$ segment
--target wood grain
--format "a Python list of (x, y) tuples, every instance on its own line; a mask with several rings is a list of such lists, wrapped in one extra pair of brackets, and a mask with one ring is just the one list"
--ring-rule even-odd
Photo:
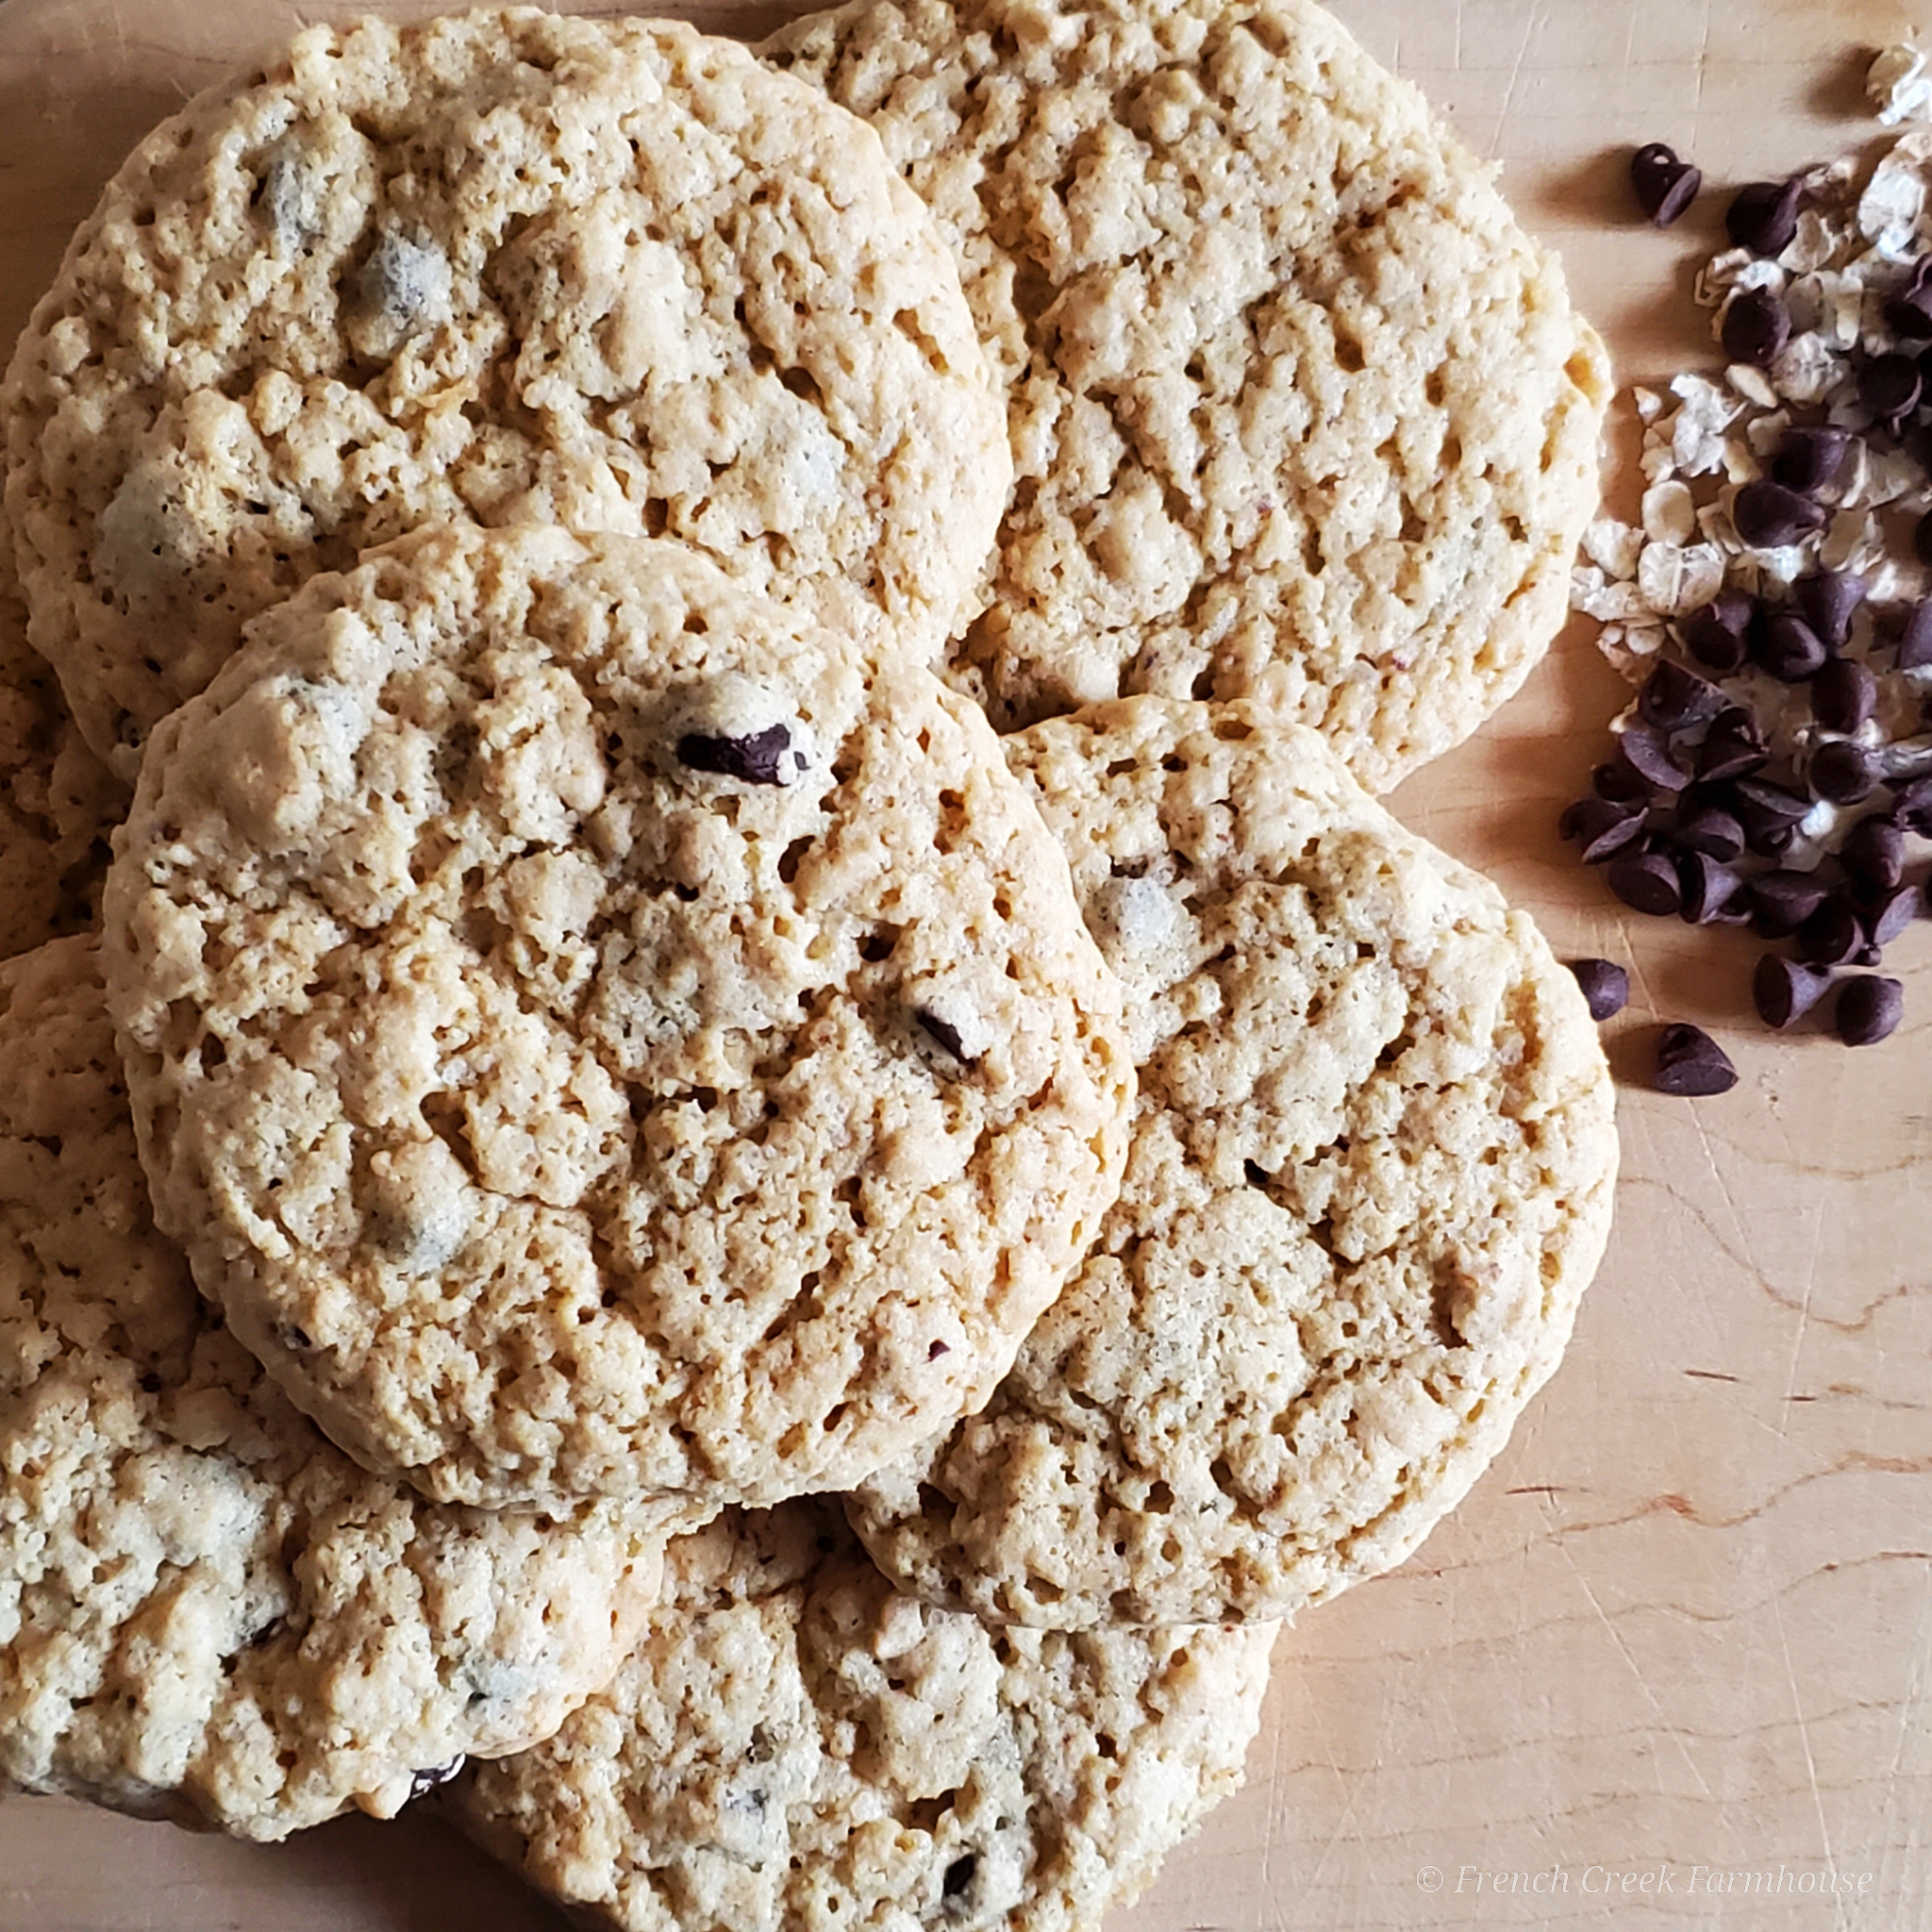
[[(1907, 1023), (1884, 1047), (1851, 1055), (1822, 1035), (1775, 1040), (1748, 1021), (1749, 941), (1626, 917), (1566, 856), (1553, 821), (1600, 756), (1618, 686), (1574, 630), (1525, 690), (1471, 745), (1413, 780), (1394, 801), (1407, 822), (1496, 876), (1566, 950), (1627, 960), (1638, 1000), (1607, 1031), (1624, 1085), (1620, 1222), (1567, 1362), (1476, 1492), (1410, 1564), (1287, 1631), (1249, 1784), (1109, 1932), (1288, 1932), (1509, 1925), (1917, 1928), (1932, 1923), (1932, 941), (1922, 924), (1887, 959), (1907, 982)], [(1665, 236), (1630, 220), (1622, 170), (1630, 146), (1661, 138), (1694, 155), (1714, 185), (1771, 175), (1872, 141), (1857, 81), (1871, 50), (1910, 23), (1895, 0), (1346, 0), (1338, 9), (1374, 52), (1420, 83), (1470, 144), (1495, 159), (1527, 225), (1563, 248), (1574, 287), (1627, 375), (1653, 376), (1706, 359), (1706, 320), (1688, 304), (1689, 275), (1715, 231), (1721, 195)], [(274, 1924), (283, 1932), (535, 1932), (561, 1922), (431, 1823), (347, 1821), (270, 1850), (128, 1823), (53, 1800), (0, 1800), (0, 1925), (11, 1932), (207, 1932)], [(0, 325), (9, 340), (100, 183), (140, 130), (205, 78), (317, 11), (261, 0), (6, 0), (0, 25)], [(1693, 1018), (1720, 1032), (1744, 1076), (1723, 1099), (1673, 1102), (1642, 1088), (1642, 1058), (1661, 1018)], [(725, 1), (679, 10), (719, 31), (758, 32), (783, 10)]]

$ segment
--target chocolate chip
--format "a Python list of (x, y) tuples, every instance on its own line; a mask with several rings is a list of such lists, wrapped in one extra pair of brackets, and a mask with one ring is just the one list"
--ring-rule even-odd
[(1776, 611), (1767, 618), (1760, 641), (1754, 653), (1755, 660), (1772, 676), (1785, 683), (1798, 683), (1811, 677), (1824, 665), (1829, 654), (1824, 641), (1803, 618), (1793, 611)]
[(755, 785), (780, 786), (789, 782), (786, 773), (787, 758), (792, 745), (790, 727), (780, 723), (740, 738), (689, 733), (678, 739), (675, 757), (689, 769), (724, 775)]
[(1656, 916), (1673, 915), (1680, 910), (1683, 898), (1677, 869), (1669, 855), (1661, 852), (1650, 852), (1613, 859), (1605, 873), (1606, 882), (1620, 899), (1641, 912)]
[(1754, 808), (1743, 807), (1739, 813), (1744, 830), (1746, 850), (1756, 856), (1767, 858), (1782, 858), (1796, 842), (1796, 825), (1793, 822), (1760, 811)]
[(1714, 924), (1724, 919), (1726, 909), (1739, 900), (1742, 880), (1728, 866), (1702, 852), (1692, 851), (1682, 854), (1677, 864), (1682, 897), (1681, 915), (1692, 924)]
[(942, 1874), (941, 1889), (943, 1898), (952, 1899), (963, 1896), (972, 1886), (977, 1870), (977, 1856), (970, 1853), (950, 1861)]
[(1806, 495), (1766, 477), (1740, 485), (1732, 501), (1732, 521), (1740, 540), (1751, 548), (1772, 548), (1790, 543), (1801, 536), (1821, 528), (1826, 519), (1824, 508)]
[(1741, 776), (1733, 781), (1731, 790), (1740, 808), (1768, 816), (1774, 820), (1794, 824), (1809, 812), (1811, 801), (1808, 795), (1760, 777)]
[(1900, 638), (1895, 666), (1901, 670), (1913, 670), (1932, 667), (1932, 598), (1915, 604), (1907, 616)]
[(965, 1053), (961, 1035), (952, 1024), (929, 1010), (922, 1008), (915, 1012), (915, 1021), (928, 1036), (962, 1065), (972, 1065), (975, 1057)]
[(1657, 663), (1641, 690), (1638, 704), (1640, 717), (1668, 735), (1679, 732), (1714, 716), (1726, 707), (1726, 697), (1719, 687), (1684, 667), (1665, 658)]
[(1907, 293), (1892, 297), (1884, 304), (1882, 312), (1887, 326), (1902, 340), (1922, 341), (1932, 338), (1932, 298), (1923, 291), (1916, 294)]
[(408, 1798), (413, 1800), (453, 1780), (462, 1769), (466, 1761), (465, 1756), (459, 1754), (445, 1764), (417, 1771), (412, 1775)]
[(1684, 646), (1692, 658), (1707, 668), (1724, 674), (1740, 669), (1748, 655), (1748, 639), (1756, 610), (1753, 601), (1741, 591), (1727, 590), (1690, 614), (1680, 626)]
[(1736, 290), (1725, 304), (1720, 323), (1720, 341), (1726, 356), (1732, 360), (1761, 368), (1768, 368), (1788, 341), (1790, 331), (1790, 319), (1783, 302), (1771, 290), (1757, 287)]
[(1895, 426), (1917, 408), (1923, 392), (1923, 377), (1915, 358), (1899, 354), (1888, 354), (1872, 358), (1859, 369), (1857, 388), (1861, 405), (1875, 419)]
[(1837, 966), (1848, 963), (1868, 941), (1863, 926), (1847, 894), (1833, 892), (1802, 923), (1795, 936), (1795, 947), (1799, 958), (1816, 966)]
[(1834, 1025), (1840, 1040), (1849, 1046), (1874, 1045), (1890, 1035), (1899, 1026), (1903, 1014), (1903, 987), (1898, 980), (1874, 974), (1861, 974), (1846, 981), (1839, 996), (1834, 1014)]
[(1883, 761), (1874, 750), (1850, 740), (1834, 740), (1819, 745), (1812, 754), (1807, 769), (1807, 780), (1816, 795), (1837, 805), (1853, 805), (1864, 799), (1875, 789), (1882, 774)]
[(1780, 939), (1791, 936), (1822, 907), (1829, 895), (1827, 887), (1812, 874), (1779, 869), (1761, 874), (1748, 882), (1746, 891), (1753, 913), (1753, 927), (1766, 938)]
[(1721, 1046), (1700, 1028), (1682, 1022), (1664, 1027), (1657, 1041), (1655, 1084), (1658, 1091), (1677, 1096), (1699, 1097), (1722, 1093), (1736, 1086), (1739, 1074)]
[(1627, 762), (1620, 759), (1598, 765), (1591, 774), (1592, 790), (1597, 796), (1614, 803), (1647, 805), (1651, 799), (1653, 787)]
[(1560, 837), (1581, 841), (1581, 856), (1585, 863), (1596, 863), (1610, 858), (1635, 841), (1644, 830), (1645, 815), (1642, 808), (1594, 798), (1577, 801), (1566, 808), (1557, 824)]
[(1919, 915), (1920, 893), (1912, 887), (1895, 881), (1891, 887), (1879, 889), (1877, 896), (1864, 908), (1863, 921), (1867, 937), (1874, 948), (1881, 949), (1900, 938)]
[(1815, 1006), (1832, 981), (1830, 973), (1771, 953), (1760, 957), (1753, 977), (1753, 998), (1757, 1011), (1766, 1024), (1782, 1031)]
[(1809, 496), (1832, 482), (1840, 470), (1850, 440), (1848, 432), (1833, 427), (1803, 426), (1787, 429), (1770, 468), (1774, 481)]
[(1852, 619), (1869, 592), (1866, 579), (1857, 573), (1820, 571), (1799, 579), (1792, 587), (1793, 607), (1832, 652), (1841, 650), (1848, 641)]
[(1845, 834), (1838, 856), (1847, 874), (1857, 883), (1874, 891), (1889, 891), (1897, 887), (1903, 874), (1906, 835), (1900, 825), (1888, 818), (1874, 815), (1860, 820)]
[(1640, 206), (1654, 226), (1664, 228), (1675, 222), (1692, 203), (1702, 184), (1701, 171), (1660, 142), (1650, 142), (1636, 150), (1630, 160), (1630, 181)]
[(1801, 181), (1795, 177), (1783, 182), (1755, 182), (1742, 187), (1731, 200), (1725, 215), (1725, 228), (1733, 243), (1758, 257), (1774, 257), (1782, 251), (1795, 235), (1797, 208), (1802, 191)]
[(1697, 754), (1696, 774), (1701, 781), (1727, 780), (1758, 769), (1768, 761), (1769, 754), (1762, 733), (1751, 712), (1734, 706), (1714, 719)]
[(1657, 791), (1674, 794), (1682, 791), (1689, 781), (1689, 774), (1677, 763), (1664, 737), (1653, 727), (1632, 723), (1620, 734), (1619, 748), (1623, 758)]
[(1686, 814), (1674, 829), (1674, 841), (1680, 849), (1704, 854), (1724, 863), (1738, 858), (1744, 845), (1742, 825), (1734, 813), (1717, 805), (1703, 805)]
[(1592, 1021), (1603, 1022), (1622, 1011), (1628, 1000), (1628, 977), (1625, 969), (1607, 959), (1591, 958), (1573, 960), (1567, 963), (1580, 989)]
[(1853, 658), (1834, 658), (1822, 668), (1811, 682), (1809, 693), (1813, 717), (1825, 730), (1852, 734), (1870, 719), (1876, 707), (1877, 680), (1868, 667)]
[(1890, 814), (1907, 833), (1922, 837), (1932, 836), (1932, 774), (1912, 780), (1895, 793)]

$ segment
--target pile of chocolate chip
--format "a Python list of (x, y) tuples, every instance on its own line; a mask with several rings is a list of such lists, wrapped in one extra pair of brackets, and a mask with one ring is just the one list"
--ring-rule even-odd
[[(1753, 973), (1753, 1004), (1767, 1025), (1786, 1029), (1825, 1001), (1831, 1027), (1847, 1045), (1872, 1045), (1894, 1032), (1904, 1013), (1901, 982), (1879, 972), (1885, 951), (1929, 905), (1911, 841), (1932, 839), (1932, 723), (1909, 677), (1890, 693), (1890, 724), (1904, 702), (1913, 714), (1901, 737), (1871, 728), (1891, 676), (1932, 668), (1932, 598), (1882, 600), (1860, 571), (1814, 567), (1785, 586), (1753, 592), (1728, 583), (1699, 608), (1675, 616), (1588, 796), (1567, 807), (1558, 828), (1632, 909), (1702, 924), (1744, 924), (1768, 943)], [(1932, 479), (1932, 255), (1910, 263), (1881, 307), (1889, 345), (1855, 351), (1856, 397), (1812, 407), (1761, 454), (1763, 474), (1737, 484), (1727, 508), (1739, 542), (1755, 552), (1796, 543), (1826, 528), (1835, 512), (1829, 493), (1853, 458), (1905, 455)], [(1791, 315), (1774, 288), (1738, 282), (1724, 302), (1716, 331), (1732, 372), (1771, 369), (1792, 336)], [(1763, 260), (1779, 255), (1796, 233), (1804, 183), (1799, 177), (1740, 188), (1726, 209), (1725, 227), (1735, 247)], [(1667, 1092), (1722, 1092), (1737, 1076), (1720, 1047), (1697, 1027), (1676, 1025), (1659, 1037), (1656, 1084)], [(1631, 180), (1641, 208), (1659, 227), (1680, 217), (1699, 192), (1699, 171), (1656, 142), (1632, 157)], [(1875, 525), (1932, 567), (1932, 512), (1912, 520), (1889, 508)], [(1575, 963), (1592, 1005), (1613, 1012), (1623, 1001), (1597, 960)]]

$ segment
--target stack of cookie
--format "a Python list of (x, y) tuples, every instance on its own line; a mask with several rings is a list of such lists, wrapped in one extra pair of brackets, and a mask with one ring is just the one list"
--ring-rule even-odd
[(1321, 13), (1294, 0), (914, 1), (800, 21), (758, 57), (674, 25), (509, 11), (310, 32), (160, 126), (117, 175), (22, 340), (6, 383), (9, 703), (0, 1027), (19, 1068), (0, 1112), (0, 1773), (22, 1785), (271, 1840), (356, 1806), (384, 1817), (427, 1788), (542, 1888), (621, 1926), (1089, 1925), (1239, 1780), (1276, 1622), (1401, 1560), (1472, 1483), (1557, 1359), (1606, 1235), (1616, 1154), (1607, 1074), (1580, 995), (1529, 923), (1370, 797), (1474, 728), (1522, 680), (1559, 623), (1607, 384), (1599, 346), (1477, 168)]

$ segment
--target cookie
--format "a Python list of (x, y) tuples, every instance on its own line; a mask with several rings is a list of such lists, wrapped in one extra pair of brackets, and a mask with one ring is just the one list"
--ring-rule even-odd
[(56, 665), (87, 740), (130, 783), (147, 730), (209, 679), (251, 617), (305, 581), (429, 520), (534, 521), (679, 538), (722, 558), (758, 587), (860, 597), (934, 650), (981, 568), (1009, 478), (1001, 417), (949, 253), (867, 130), (808, 86), (764, 70), (744, 49), (675, 25), (499, 10), (425, 22), (309, 28), (266, 67), (199, 96), (137, 148), (79, 233), (21, 341), (5, 386), (7, 495), (35, 648)]
[(1126, 1175), (1094, 1248), (986, 1409), (860, 1487), (854, 1520), (880, 1565), (918, 1594), (997, 1619), (1066, 1627), (1280, 1618), (1399, 1563), (1466, 1491), (1557, 1361), (1607, 1236), (1617, 1156), (1611, 1084), (1582, 995), (1532, 924), (1484, 880), (1407, 832), (1355, 784), (1318, 739), (1244, 702), (1216, 708), (1140, 697), (1034, 727), (1008, 747), (1069, 856), (1087, 920), (1125, 987), (1140, 1090)]
[(92, 940), (74, 936), (0, 965), (0, 1031), (10, 1076), (0, 1092), (0, 1777), (125, 1810), (273, 1840), (355, 1805), (384, 1817), (469, 1753), (501, 1755), (540, 1740), (619, 1666), (656, 1594), (665, 1535), (690, 1519), (589, 1507), (563, 1520), (433, 1507), (358, 1469), (290, 1405), (196, 1291), (179, 1251), (153, 1228)]
[(1146, 1886), (1160, 1857), (1241, 1781), (1242, 1756), (1257, 1726), (1272, 1630), (1084, 1634), (991, 1631), (972, 1618), (920, 1607), (880, 1578), (830, 1513), (794, 1503), (764, 1518), (731, 1516), (672, 1547), (666, 1604), (611, 1689), (584, 1707), (548, 1745), (485, 1768), (452, 1788), (449, 1800), (465, 1828), (588, 1923), (649, 1932), (823, 1932), (824, 1928), (928, 1925), (1074, 1932)]
[(1063, 859), (981, 716), (917, 664), (875, 661), (791, 608), (757, 601), (682, 544), (456, 526), (409, 538), (266, 614), (208, 692), (158, 727), (107, 891), (110, 982), (159, 1223), (187, 1244), (199, 1281), (305, 1409), (365, 1464), (443, 1499), (496, 1506), (646, 1491), (758, 1502), (849, 1482), (985, 1398), (1091, 1239), (1116, 1187), (1132, 1087), (1114, 984), (1081, 924)]
[(96, 919), (112, 828), (125, 811), (127, 796), (86, 745), (73, 724), (53, 671), (25, 643), (25, 612), (0, 590), (0, 959), (26, 951), (53, 937), (88, 929)]
[(1434, 124), (1421, 93), (1382, 71), (1310, 0), (858, 0), (782, 28), (760, 52), (868, 118), (956, 247), (979, 329), (1007, 396), (1017, 478), (980, 616), (954, 645), (951, 675), (1009, 728), (1123, 693), (1226, 699), (1267, 686), (1379, 792), (1463, 737), (1518, 687), (1563, 622), (1571, 555), (1596, 498), (1597, 436), (1612, 385), (1599, 339), (1572, 310), (1557, 262), (1522, 233), (1483, 166)]

